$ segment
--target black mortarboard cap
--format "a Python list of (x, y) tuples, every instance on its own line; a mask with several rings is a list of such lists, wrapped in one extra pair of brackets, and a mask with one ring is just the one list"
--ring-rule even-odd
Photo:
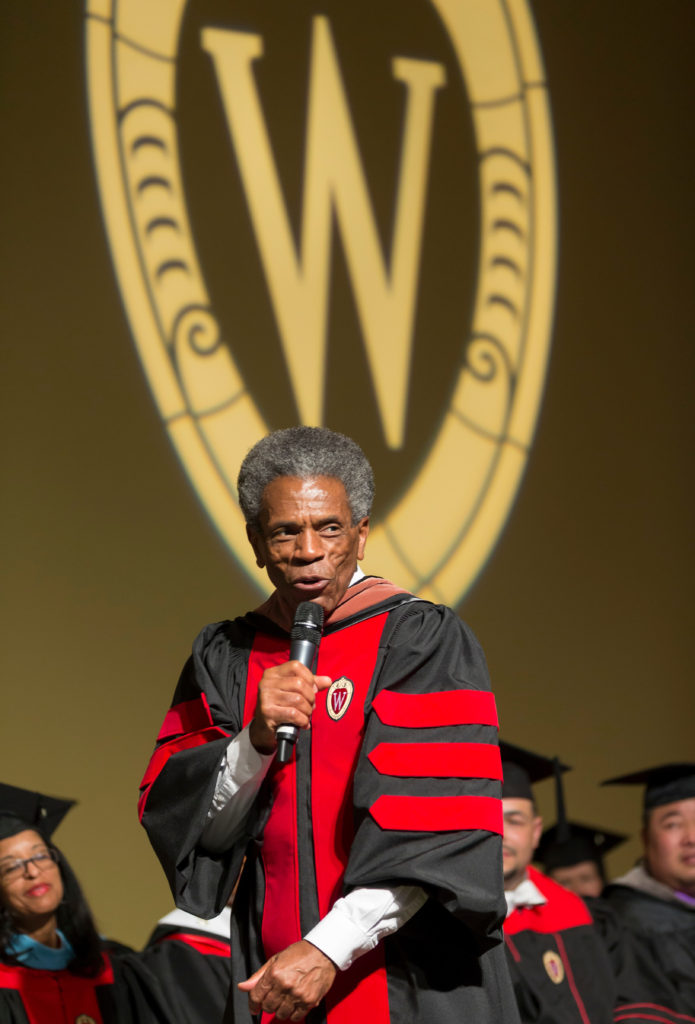
[(0, 839), (8, 838), (27, 828), (38, 830), (45, 838), (49, 838), (76, 801), (53, 797), (11, 785), (0, 783)]
[(543, 865), (546, 870), (561, 867), (568, 867), (586, 861), (593, 861), (601, 865), (604, 854), (626, 840), (628, 836), (608, 831), (600, 828), (571, 821), (564, 823), (564, 829), (559, 825), (554, 825), (543, 832), (535, 856)]
[(644, 809), (647, 810), (673, 802), (695, 797), (695, 762), (665, 764), (603, 781), (600, 785), (641, 784), (645, 786), (644, 799)]
[(503, 779), (503, 798), (517, 797), (533, 800), (532, 784), (541, 781), (554, 775), (556, 771), (556, 762), (558, 771), (568, 770), (568, 766), (562, 764), (555, 759), (543, 756), (501, 740), (499, 744), (502, 759)]

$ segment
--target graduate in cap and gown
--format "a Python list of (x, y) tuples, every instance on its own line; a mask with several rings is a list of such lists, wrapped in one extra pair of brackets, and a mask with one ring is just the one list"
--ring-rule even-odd
[(642, 836), (644, 854), (637, 866), (607, 886), (603, 896), (630, 938), (637, 964), (630, 993), (632, 1002), (622, 1020), (630, 1020), (642, 1013), (666, 1024), (695, 1021), (695, 763), (667, 764), (606, 780), (603, 785), (645, 785)]
[(121, 958), (109, 956), (97, 931), (88, 905), (67, 859), (53, 843), (52, 834), (74, 802), (46, 796), (17, 787), (0, 784), (0, 1021), (4, 1024), (174, 1024), (180, 1019), (165, 1008), (157, 993), (157, 983), (143, 972), (135, 954)]
[(597, 1024), (612, 1022), (617, 997), (612, 967), (607, 950), (584, 901), (530, 865), (542, 831), (542, 818), (538, 815), (531, 784), (552, 776), (555, 770), (554, 761), (500, 740), (503, 770), (503, 814), (504, 818), (503, 859), (504, 883), (508, 909), (504, 930), (508, 961), (522, 1021), (550, 1024)]
[(594, 899), (600, 897), (607, 882), (603, 858), (606, 853), (623, 843), (629, 837), (602, 828), (567, 820), (562, 778), (559, 761), (555, 759), (557, 822), (542, 833), (534, 858), (541, 863), (545, 872), (548, 876), (585, 899)]
[(625, 841), (629, 837), (595, 826), (569, 821), (563, 829), (556, 824), (543, 832), (536, 853), (536, 859), (541, 863), (546, 875), (585, 899), (600, 897), (606, 884), (606, 876), (603, 858), (605, 854)]

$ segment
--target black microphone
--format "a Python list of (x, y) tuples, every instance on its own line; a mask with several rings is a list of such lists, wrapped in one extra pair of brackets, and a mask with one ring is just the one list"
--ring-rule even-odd
[[(296, 660), (311, 670), (318, 651), (322, 633), (324, 614), (323, 606), (308, 601), (300, 603), (296, 610), (290, 637), (289, 661)], [(281, 724), (276, 728), (277, 748), (276, 760), (281, 764), (286, 764), (289, 760), (300, 730), (292, 724)]]

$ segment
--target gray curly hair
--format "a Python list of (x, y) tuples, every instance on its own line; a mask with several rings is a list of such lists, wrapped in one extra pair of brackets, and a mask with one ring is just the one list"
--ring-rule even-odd
[(243, 460), (237, 480), (239, 502), (246, 521), (252, 528), (258, 529), (263, 493), (269, 483), (279, 476), (291, 476), (303, 479), (319, 476), (333, 477), (340, 480), (344, 485), (354, 525), (370, 514), (374, 495), (374, 481), (372, 467), (358, 444), (347, 436), (322, 427), (301, 426), (274, 431), (255, 444)]

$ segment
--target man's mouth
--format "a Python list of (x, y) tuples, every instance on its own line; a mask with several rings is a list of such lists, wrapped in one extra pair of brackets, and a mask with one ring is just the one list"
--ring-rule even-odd
[(296, 578), (293, 582), (293, 586), (297, 589), (308, 592), (322, 592), (330, 582), (325, 578), (314, 576), (304, 576)]

